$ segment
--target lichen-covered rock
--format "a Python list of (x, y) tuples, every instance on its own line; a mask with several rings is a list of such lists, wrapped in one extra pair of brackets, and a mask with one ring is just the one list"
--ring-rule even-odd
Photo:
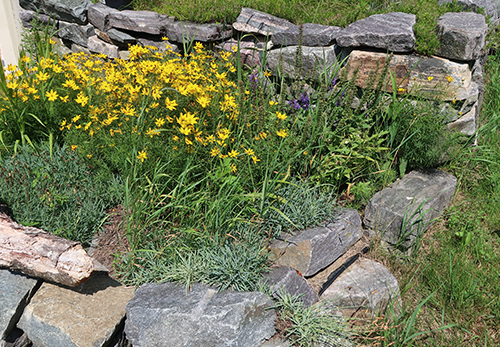
[(236, 292), (227, 290), (220, 292), (213, 288), (196, 283), (187, 292), (185, 287), (171, 283), (154, 284), (150, 283), (138, 288), (134, 297), (127, 305), (127, 317), (125, 325), (125, 334), (134, 347), (144, 347), (155, 346), (159, 347), (182, 346), (199, 347), (214, 346), (223, 347), (227, 346), (258, 347), (275, 333), (274, 325), (275, 317), (272, 300), (264, 294), (259, 292)]
[(363, 231), (361, 227), (361, 220), (358, 211), (351, 209), (337, 211), (329, 222), (325, 223), (321, 226), (305, 230), (294, 236), (287, 235), (283, 235), (281, 240), (274, 240), (270, 246), (271, 258), (274, 260), (276, 265), (287, 266), (299, 271), (302, 275), (307, 277), (312, 276), (321, 270), (329, 266), (361, 238)]
[(388, 306), (393, 304), (394, 312), (398, 313), (401, 307), (401, 300), (398, 282), (388, 269), (381, 264), (370, 259), (365, 258), (361, 258), (345, 270), (321, 296), (321, 301), (328, 300), (334, 305), (338, 307), (345, 317), (349, 317), (355, 312), (361, 309), (368, 309), (370, 316), (377, 316), (384, 313)]
[(134, 287), (124, 287), (118, 282), (106, 276), (93, 276), (88, 281), (73, 289), (62, 287), (47, 283), (43, 283), (41, 287), (35, 294), (26, 308), (17, 326), (27, 333), (30, 340), (34, 342), (37, 347), (99, 347), (108, 343), (125, 316), (125, 307), (127, 303), (134, 295)]
[(483, 53), (483, 49), (485, 45), (485, 40), (488, 29), (485, 19), (483, 15), (470, 12), (463, 12), (461, 13), (447, 13), (438, 18), (437, 27), (437, 34), (441, 43), (438, 54), (443, 57), (463, 61), (473, 60), (479, 58)]
[(366, 227), (378, 233), (382, 240), (393, 246), (403, 250), (410, 248), (416, 241), (430, 226), (433, 220), (441, 215), (444, 209), (448, 207), (455, 192), (457, 180), (453, 175), (437, 169), (430, 169), (426, 170), (416, 170), (407, 174), (400, 180), (378, 192), (372, 197), (365, 209), (364, 222)]
[(391, 13), (374, 15), (354, 22), (338, 33), (336, 39), (338, 44), (343, 47), (369, 47), (382, 49), (394, 52), (412, 52), (415, 46), (415, 36), (413, 31), (413, 27), (416, 22), (416, 16), (412, 14), (408, 14), (400, 12), (395, 12)]

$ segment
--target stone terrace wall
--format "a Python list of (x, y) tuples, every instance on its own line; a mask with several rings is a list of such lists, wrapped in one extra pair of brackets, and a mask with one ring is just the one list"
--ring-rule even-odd
[[(483, 15), (472, 12), (457, 13), (447, 13), (438, 19), (437, 32), (442, 44), (437, 56), (425, 57), (415, 55), (415, 37), (413, 29), (417, 19), (413, 14), (397, 13), (379, 14), (358, 21), (344, 28), (314, 24), (304, 24), (302, 28), (303, 56), (302, 76), (311, 78), (335, 64), (341, 58), (348, 57), (348, 76), (352, 78), (357, 69), (356, 85), (364, 87), (371, 72), (384, 65), (388, 52), (393, 53), (390, 69), (397, 82), (398, 94), (418, 94), (442, 101), (438, 106), (450, 128), (472, 137), (474, 133), (484, 91), (483, 70), (487, 55), (485, 41), (488, 25)], [(32, 1), (20, 0), (21, 9), (20, 16), (23, 26), (29, 28), (38, 10), (41, 22), (50, 23), (49, 17), (55, 20), (59, 40), (58, 51), (63, 54), (73, 52), (102, 53), (111, 58), (127, 59), (127, 48), (129, 44), (150, 45), (165, 49), (164, 36), (170, 39), (166, 42), (177, 52), (184, 41), (196, 41), (219, 44), (219, 48), (230, 50), (238, 44), (236, 40), (243, 33), (254, 34), (240, 43), (241, 62), (250, 67), (260, 66), (264, 50), (268, 51), (265, 68), (276, 74), (278, 70), (293, 77), (295, 73), (295, 59), (300, 37), (300, 27), (288, 21), (253, 9), (243, 8), (235, 23), (231, 27), (215, 24), (200, 24), (176, 20), (170, 16), (148, 11), (120, 11), (99, 3), (93, 4), (88, 0), (55, 1), (40, 0)], [(498, 24), (497, 6), (493, 0), (460, 0), (465, 9), (475, 11), (482, 7), (488, 16), (490, 26)], [(385, 89), (392, 93), (392, 84), (388, 79)]]

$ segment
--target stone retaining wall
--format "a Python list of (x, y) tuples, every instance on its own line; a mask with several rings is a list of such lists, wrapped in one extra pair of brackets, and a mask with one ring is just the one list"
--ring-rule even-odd
[[(483, 15), (472, 12), (447, 13), (439, 18), (436, 30), (441, 41), (441, 47), (436, 57), (425, 57), (415, 54), (415, 35), (413, 29), (416, 22), (415, 15), (403, 13), (378, 14), (358, 21), (345, 28), (307, 23), (300, 27), (286, 20), (253, 9), (243, 8), (235, 23), (231, 27), (218, 24), (200, 24), (177, 20), (173, 17), (149, 11), (119, 11), (101, 3), (93, 4), (88, 0), (40, 0), (34, 1), (20, 0), (21, 9), (20, 16), (24, 27), (30, 27), (37, 11), (42, 22), (49, 23), (49, 16), (55, 20), (56, 34), (60, 39), (58, 51), (62, 53), (78, 52), (106, 54), (110, 58), (127, 58), (127, 48), (129, 44), (152, 45), (165, 50), (165, 42), (176, 51), (191, 40), (213, 44), (222, 49), (230, 50), (239, 45), (237, 39), (244, 34), (250, 34), (239, 44), (241, 61), (249, 67), (261, 66), (264, 51), (266, 51), (266, 70), (295, 77), (295, 63), (298, 44), (302, 40), (302, 76), (313, 78), (331, 67), (342, 58), (348, 57), (348, 76), (352, 77), (357, 69), (356, 83), (360, 88), (364, 87), (371, 72), (383, 65), (388, 53), (394, 54), (389, 69), (397, 82), (398, 94), (403, 95), (408, 93), (436, 99), (443, 103), (439, 106), (449, 127), (471, 137), (474, 133), (484, 91), (483, 70), (487, 55), (485, 44), (488, 27), (498, 24), (498, 14), (494, 0), (469, 0), (460, 2), (466, 10), (477, 10), (482, 7), (488, 16), (488, 23)], [(386, 90), (392, 93), (392, 83), (387, 79)]]

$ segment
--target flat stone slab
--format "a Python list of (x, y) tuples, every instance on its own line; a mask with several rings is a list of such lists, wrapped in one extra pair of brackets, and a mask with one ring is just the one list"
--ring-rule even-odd
[(37, 12), (41, 12), (54, 18), (55, 19), (71, 22), (84, 25), (87, 24), (87, 10), (92, 3), (91, 0), (20, 0), (19, 3), (21, 7), (27, 10), (31, 10)]
[(17, 326), (27, 333), (30, 340), (34, 342), (38, 347), (95, 347), (102, 346), (109, 342), (118, 326), (122, 323), (126, 313), (125, 306), (134, 295), (134, 287), (124, 287), (118, 282), (106, 276), (94, 276), (82, 285), (71, 289), (47, 283), (43, 283), (26, 308)]
[(226, 30), (223, 25), (217, 24), (202, 24), (185, 21), (169, 21), (166, 25), (166, 34), (169, 40), (180, 43), (184, 42), (188, 43), (192, 41), (209, 42), (224, 40), (230, 38), (232, 33), (230, 27)]
[[(343, 29), (335, 26), (329, 26), (307, 23), (303, 24), (302, 43), (303, 46), (313, 47), (320, 46), (329, 46), (333, 45), (338, 34)], [(270, 39), (275, 47), (295, 46), (299, 45), (300, 31), (298, 25), (294, 25), (283, 31), (275, 32)]]
[(332, 220), (325, 223), (321, 226), (305, 230), (294, 236), (287, 235), (283, 235), (281, 239), (273, 241), (270, 246), (270, 255), (276, 265), (288, 266), (300, 272), (303, 276), (308, 277), (312, 276), (327, 267), (342, 255), (354, 244), (360, 239), (363, 233), (361, 226), (361, 220), (357, 211), (352, 209), (348, 209), (338, 211), (332, 216)]
[[(302, 70), (300, 76), (311, 78), (317, 77), (326, 71), (333, 70), (332, 68), (337, 62), (335, 49), (335, 45), (327, 47), (312, 47), (302, 46)], [(297, 46), (288, 46), (283, 48), (273, 49), (267, 53), (267, 65), (269, 70), (276, 76), (280, 70), (280, 73), (293, 78), (299, 75), (299, 71), (297, 71), (296, 60)]]
[(238, 31), (257, 34), (267, 35), (271, 35), (277, 32), (286, 30), (290, 27), (294, 26), (294, 24), (284, 19), (253, 9), (243, 7), (234, 24), (233, 22), (233, 28)]
[(404, 250), (410, 248), (415, 242), (430, 226), (433, 220), (441, 215), (444, 210), (448, 207), (455, 192), (457, 180), (453, 175), (437, 169), (416, 170), (407, 174), (400, 180), (374, 195), (366, 207), (363, 221), (366, 227), (378, 233), (383, 241)]
[(197, 283), (193, 284), (192, 289), (187, 292), (185, 286), (172, 283), (157, 284), (149, 283), (138, 288), (134, 297), (127, 305), (127, 317), (125, 325), (125, 334), (134, 347), (144, 347), (155, 346), (159, 347), (182, 346), (198, 347), (215, 346), (222, 347), (226, 346), (257, 347), (275, 334), (274, 324), (275, 316), (272, 300), (265, 294), (258, 292), (236, 292), (227, 290), (217, 293), (216, 289)]
[[(394, 54), (388, 68), (394, 77), (400, 94), (408, 93), (412, 95), (417, 95), (432, 99), (437, 99), (442, 101), (461, 100), (467, 99), (477, 92), (474, 88), (472, 81), (472, 74), (468, 64), (454, 62), (440, 57), (425, 57), (414, 55), (400, 55)], [(353, 79), (356, 70), (358, 70), (355, 84), (364, 89), (370, 74), (378, 72), (380, 74), (388, 56), (384, 53), (371, 52), (355, 50), (350, 53), (347, 75), (347, 79)], [(392, 85), (390, 75), (386, 76), (385, 90), (392, 93)]]
[(88, 11), (88, 16), (89, 22), (97, 28), (102, 31), (109, 29), (108, 19), (108, 15), (111, 13), (120, 12), (117, 10), (112, 8), (105, 5), (101, 3), (96, 3), (89, 6)]
[(477, 101), (473, 108), (468, 112), (456, 120), (452, 122), (447, 124), (449, 130), (457, 131), (469, 137), (473, 136), (476, 132), (477, 128), (476, 123), (476, 118), (477, 108), (478, 103)]
[(137, 11), (126, 10), (122, 11), (110, 11), (106, 13), (104, 31), (108, 30), (111, 28), (121, 29), (150, 34), (155, 35), (166, 35), (166, 27), (168, 23), (173, 23), (174, 19), (166, 15), (162, 15), (151, 11)]
[(440, 40), (441, 44), (438, 54), (443, 57), (463, 61), (467, 61), (477, 59), (482, 55), (485, 44), (485, 40), (488, 29), (485, 19), (483, 15), (471, 12), (462, 12), (460, 13), (447, 13), (438, 18), (437, 25), (437, 34)]
[(399, 285), (395, 277), (383, 265), (368, 258), (360, 258), (355, 263), (345, 270), (321, 296), (321, 301), (328, 300), (333, 305), (337, 306), (345, 317), (351, 317), (352, 314), (360, 309), (367, 309), (370, 316), (378, 316), (384, 313), (385, 309), (395, 300), (394, 308), (397, 313), (401, 307), (401, 303)]
[(408, 14), (400, 12), (394, 12), (385, 14), (377, 14), (354, 22), (338, 33), (336, 39), (340, 47), (369, 47), (387, 50), (394, 52), (410, 52), (414, 50), (415, 46), (415, 36), (413, 31), (413, 27), (416, 22), (416, 16), (412, 14)]
[(264, 278), (267, 279), (267, 283), (270, 287), (275, 298), (278, 298), (285, 293), (289, 294), (294, 297), (299, 297), (299, 299), (304, 305), (304, 307), (308, 307), (317, 302), (318, 298), (316, 293), (302, 276), (299, 275), (296, 270), (295, 270), (290, 267), (279, 267), (275, 268), (272, 268), (270, 272), (264, 275)]
[(13, 272), (9, 270), (3, 269), (0, 272), (0, 339), (5, 339), (14, 328), (30, 298), (40, 282), (39, 280), (22, 274), (17, 272)]

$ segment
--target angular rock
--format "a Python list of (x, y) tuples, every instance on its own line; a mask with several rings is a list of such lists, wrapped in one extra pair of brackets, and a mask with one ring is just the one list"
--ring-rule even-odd
[(467, 113), (462, 116), (458, 119), (452, 122), (447, 124), (449, 130), (457, 131), (469, 137), (475, 135), (476, 131), (476, 123), (477, 101), (475, 106)]
[(297, 271), (289, 267), (278, 267), (273, 269), (263, 277), (267, 280), (267, 285), (269, 285), (275, 298), (279, 297), (285, 293), (289, 294), (294, 297), (299, 297), (299, 299), (304, 305), (304, 307), (308, 307), (317, 302), (318, 298), (316, 293), (309, 285), (304, 278), (297, 273)]
[(206, 42), (213, 42), (230, 38), (232, 33), (230, 29), (225, 29), (223, 25), (215, 24), (201, 24), (184, 21), (171, 21), (166, 24), (166, 34), (169, 39), (179, 43), (195, 41)]
[(74, 44), (72, 44), (71, 47), (71, 51), (74, 53), (78, 53), (83, 52), (85, 54), (89, 55), (92, 53), (85, 47)]
[(277, 32), (286, 30), (290, 27), (294, 26), (294, 24), (284, 19), (279, 18), (263, 12), (243, 7), (234, 24), (233, 22), (233, 28), (238, 31), (257, 34), (267, 35), (271, 35)]
[(0, 272), (0, 339), (5, 339), (14, 328), (28, 302), (40, 283), (40, 281), (34, 278), (15, 272), (3, 269)]
[[(459, 4), (465, 10), (469, 10), (477, 13), (480, 8), (484, 9), (484, 13), (492, 18), (489, 20), (493, 23), (497, 22), (499, 13), (500, 13), (498, 7), (498, 2), (494, 0), (457, 0), (457, 4)], [(454, 0), (438, 0), (439, 4), (442, 5), (446, 3), (450, 3)]]
[(125, 307), (127, 303), (134, 296), (134, 287), (124, 287), (118, 282), (106, 276), (93, 276), (89, 281), (72, 290), (47, 283), (43, 283), (26, 308), (17, 326), (27, 333), (30, 340), (40, 347), (92, 347), (103, 346), (111, 340), (116, 329), (122, 322), (125, 316)]
[(132, 45), (136, 43), (136, 39), (130, 35), (128, 35), (128, 34), (112, 28), (107, 31), (108, 36), (114, 44), (118, 46), (127, 48), (129, 46), (127, 45)]
[(125, 334), (134, 347), (159, 346), (175, 346), (179, 347), (186, 346), (198, 347), (215, 346), (259, 346), (273, 335), (275, 331), (274, 327), (275, 313), (273, 309), (268, 309), (274, 305), (270, 298), (261, 292), (244, 292), (224, 291), (217, 293), (216, 289), (195, 283), (190, 291), (186, 292), (186, 288), (172, 283), (153, 284), (149, 283), (138, 288), (134, 297), (127, 305), (127, 318), (125, 324)]
[[(251, 41), (240, 41), (239, 46), (240, 60), (242, 65), (252, 68), (261, 66), (261, 62), (262, 50), (258, 48), (257, 44)], [(238, 40), (232, 39), (227, 41), (222, 44), (222, 49), (226, 51), (232, 52), (236, 52), (238, 48)]]
[(27, 10), (31, 10), (36, 12), (39, 11), (56, 19), (84, 25), (87, 24), (87, 11), (92, 2), (89, 0), (20, 0), (19, 3), (21, 7)]
[(485, 40), (488, 29), (486, 22), (483, 15), (470, 12), (463, 12), (461, 13), (447, 13), (438, 18), (437, 27), (437, 34), (440, 40), (441, 45), (437, 54), (443, 57), (463, 61), (467, 61), (477, 59), (482, 55), (485, 44)]
[[(327, 71), (332, 71), (337, 62), (335, 48), (335, 46), (323, 47), (310, 47), (302, 46), (302, 70), (299, 75), (308, 78), (314, 78)], [(282, 75), (287, 75), (291, 77), (296, 77), (299, 73), (296, 66), (296, 60), (297, 46), (289, 46), (278, 49), (274, 49), (268, 52), (267, 57), (267, 64), (268, 68), (275, 76), (279, 70)]]
[[(302, 45), (310, 47), (323, 46), (330, 46), (334, 44), (337, 35), (343, 28), (333, 26), (329, 26), (307, 23), (303, 24)], [(300, 35), (299, 30), (299, 26), (294, 25), (283, 31), (275, 32), (271, 38), (273, 45), (278, 47), (293, 46), (299, 45), (299, 39)]]
[(56, 33), (56, 36), (63, 39), (68, 40), (83, 47), (87, 47), (88, 38), (95, 35), (95, 31), (93, 25), (89, 24), (82, 26), (77, 24), (65, 22), (63, 21), (59, 21), (59, 29)]
[(106, 31), (112, 28), (121, 29), (156, 35), (166, 35), (166, 25), (175, 22), (172, 18), (166, 15), (162, 15), (151, 11), (134, 11), (126, 10), (124, 11), (111, 11), (106, 15), (107, 23), (103, 30)]
[(179, 49), (178, 46), (168, 41), (154, 41), (142, 38), (138, 38), (137, 40), (140, 45), (145, 46), (152, 46), (158, 48), (159, 52), (165, 53), (168, 50), (179, 53)]
[(260, 346), (261, 347), (291, 347), (290, 341), (287, 339), (282, 338), (278, 337), (274, 337), (267, 341)]
[(57, 28), (58, 24), (57, 20), (52, 19), (48, 16), (40, 13), (37, 16), (36, 12), (29, 10), (20, 9), (19, 13), (19, 17), (22, 23), (23, 27), (30, 29), (34, 26), (32, 24), (33, 20), (37, 20), (44, 25), (53, 25)]
[(71, 54), (72, 52), (62, 41), (58, 39), (54, 45), (53, 44), (53, 49), (55, 53), (62, 57), (67, 54)]
[(87, 46), (90, 51), (95, 53), (99, 53), (107, 55), (110, 58), (118, 58), (119, 56), (118, 51), (119, 53), (119, 48), (116, 46), (105, 42), (101, 40), (96, 36), (93, 36), (88, 39), (88, 44)]
[(332, 219), (321, 226), (305, 230), (296, 236), (283, 235), (282, 240), (276, 240), (271, 243), (270, 248), (271, 258), (275, 261), (275, 265), (289, 266), (298, 271), (304, 276), (309, 277), (327, 267), (343, 254), (354, 244), (360, 239), (363, 233), (360, 217), (356, 210), (350, 209), (337, 211), (333, 216)]
[(413, 27), (416, 22), (416, 16), (412, 14), (408, 14), (400, 12), (395, 12), (391, 13), (373, 15), (367, 18), (354, 22), (338, 33), (336, 39), (340, 47), (362, 47), (362, 46), (382, 49), (394, 52), (410, 52), (414, 50), (415, 44), (415, 36), (413, 31)]
[(438, 217), (449, 205), (454, 194), (457, 183), (457, 179), (453, 175), (437, 169), (416, 170), (407, 174), (400, 180), (379, 192), (372, 197), (365, 210), (364, 223), (366, 227), (378, 233), (383, 241), (404, 250), (410, 248), (416, 241), (430, 226), (433, 220)]
[(96, 3), (89, 6), (88, 11), (88, 18), (90, 23), (100, 30), (103, 31), (108, 29), (108, 16), (110, 13), (119, 12), (118, 10), (112, 8), (100, 3)]
[(129, 51), (119, 51), (119, 59), (126, 60), (128, 60), (130, 53)]
[[(475, 92), (471, 79), (472, 75), (468, 64), (456, 63), (443, 58), (435, 57), (423, 57), (415, 55), (393, 55), (389, 68), (395, 80), (399, 93), (408, 93), (434, 99), (438, 99), (443, 101), (469, 99)], [(357, 69), (356, 85), (364, 88), (371, 73), (378, 72), (380, 74), (387, 58), (387, 54), (354, 50), (349, 56), (347, 78), (352, 79)], [(389, 74), (386, 78), (385, 88), (386, 92), (392, 92), (392, 84)]]
[(321, 301), (328, 300), (332, 304), (338, 307), (345, 317), (351, 317), (353, 313), (361, 309), (367, 309), (371, 316), (378, 316), (384, 313), (389, 305), (393, 304), (394, 312), (398, 313), (401, 307), (401, 301), (399, 287), (397, 280), (383, 265), (368, 258), (360, 258), (355, 263), (345, 270), (321, 296)]

